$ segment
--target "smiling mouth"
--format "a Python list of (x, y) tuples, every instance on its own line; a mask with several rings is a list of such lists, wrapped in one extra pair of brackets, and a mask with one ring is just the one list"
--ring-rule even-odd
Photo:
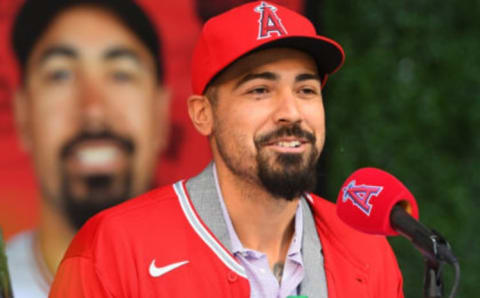
[(316, 141), (316, 139), (314, 134), (303, 129), (302, 129), (298, 123), (294, 124), (280, 127), (277, 129), (268, 133), (258, 136), (255, 140), (255, 145), (258, 150), (263, 147), (264, 148), (269, 148), (275, 151), (282, 153), (289, 153), (296, 154), (305, 152), (307, 150), (309, 143), (313, 148)]
[(273, 144), (273, 145), (286, 148), (297, 148), (301, 146), (303, 144), (300, 141), (296, 140), (294, 141), (280, 141)]
[(115, 148), (112, 146), (100, 146), (102, 147), (85, 148), (76, 152), (75, 157), (81, 163), (88, 166), (102, 165), (110, 163), (114, 161), (119, 153), (117, 148)]
[(285, 138), (275, 139), (270, 141), (263, 145), (263, 147), (267, 148), (271, 148), (276, 151), (284, 153), (303, 153), (306, 149), (306, 145), (312, 143), (305, 139), (292, 137), (287, 137)]
[(123, 172), (129, 164), (130, 154), (124, 150), (122, 146), (113, 141), (112, 140), (96, 140), (84, 141), (74, 146), (65, 159), (68, 171), (73, 174), (84, 176), (103, 174), (105, 175)]

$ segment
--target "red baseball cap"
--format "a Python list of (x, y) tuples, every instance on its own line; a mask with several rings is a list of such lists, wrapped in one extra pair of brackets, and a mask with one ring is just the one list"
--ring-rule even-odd
[(256, 1), (239, 6), (216, 16), (207, 21), (203, 27), (200, 37), (194, 50), (192, 64), (192, 86), (194, 94), (203, 94), (208, 84), (221, 72), (237, 60), (255, 51), (277, 47), (284, 47), (298, 49), (311, 55), (316, 61), (319, 73), (323, 76), (321, 85), (325, 85), (327, 75), (334, 73), (342, 66), (345, 56), (343, 49), (338, 43), (326, 37), (317, 34), (313, 25), (307, 18), (293, 11), (282, 6), (264, 1)]

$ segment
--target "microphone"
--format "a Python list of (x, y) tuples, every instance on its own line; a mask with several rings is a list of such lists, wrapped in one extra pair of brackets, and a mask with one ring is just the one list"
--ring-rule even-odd
[(356, 171), (345, 181), (339, 193), (337, 201), (337, 214), (344, 222), (353, 228), (365, 233), (389, 236), (401, 235), (409, 239), (424, 256), (433, 262), (444, 261), (451, 264), (458, 263), (447, 241), (438, 233), (428, 228), (418, 221), (419, 215), (417, 203), (414, 197), (406, 187), (394, 176), (384, 171), (374, 168), (364, 168)]

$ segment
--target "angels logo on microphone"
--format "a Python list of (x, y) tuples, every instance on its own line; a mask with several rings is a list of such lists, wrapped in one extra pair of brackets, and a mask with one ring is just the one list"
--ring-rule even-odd
[(372, 196), (377, 196), (383, 191), (383, 187), (379, 186), (365, 185), (355, 185), (356, 181), (352, 180), (347, 186), (343, 188), (343, 196), (342, 201), (345, 202), (350, 199), (356, 208), (357, 207), (368, 216), (371, 214), (372, 206), (369, 202)]
[(258, 39), (262, 39), (271, 37), (271, 34), (274, 33), (280, 36), (288, 34), (282, 23), (281, 19), (276, 15), (277, 7), (274, 6), (262, 1), (261, 4), (255, 7), (254, 11), (260, 14), (259, 22), (259, 26)]

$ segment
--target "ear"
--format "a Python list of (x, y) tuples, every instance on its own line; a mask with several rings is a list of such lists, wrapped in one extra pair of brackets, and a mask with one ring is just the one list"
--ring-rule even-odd
[(23, 150), (28, 152), (31, 151), (32, 143), (31, 118), (30, 120), (27, 98), (24, 90), (18, 88), (14, 95), (13, 106), (16, 130)]
[(187, 102), (189, 115), (192, 122), (195, 127), (199, 133), (205, 136), (209, 136), (212, 132), (213, 126), (213, 113), (212, 106), (210, 102), (206, 96), (197, 95), (193, 95), (189, 97)]
[(154, 119), (158, 119), (156, 125), (158, 125), (158, 133), (156, 137), (156, 147), (159, 152), (163, 151), (167, 146), (169, 138), (170, 130), (170, 108), (171, 94), (169, 89), (163, 86), (158, 86), (157, 91), (155, 109)]

